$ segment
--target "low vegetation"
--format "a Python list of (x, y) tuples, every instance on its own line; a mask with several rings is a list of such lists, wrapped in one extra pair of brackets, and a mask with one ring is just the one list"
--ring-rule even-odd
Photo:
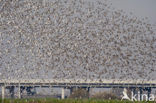
[[(40, 98), (38, 99), (5, 99), (3, 102), (4, 103), (156, 103), (154, 102), (135, 102), (127, 101), (113, 100), (109, 100), (95, 99), (62, 99), (64, 100), (60, 99), (46, 98)], [(2, 100), (0, 98), (0, 103), (2, 103)]]

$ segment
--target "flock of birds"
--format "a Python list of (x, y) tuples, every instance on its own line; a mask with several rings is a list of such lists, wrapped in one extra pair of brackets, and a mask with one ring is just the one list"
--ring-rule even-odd
[(104, 79), (156, 79), (155, 73), (156, 69), (156, 36), (151, 24), (148, 23), (146, 19), (141, 19), (136, 17), (131, 14), (127, 14), (123, 11), (113, 9), (108, 1), (69, 0), (45, 0), (41, 1), (37, 0), (2, 0), (0, 3), (0, 74), (0, 79), (16, 79), (20, 78), (29, 79), (50, 79), (48, 78), (57, 79), (71, 79), (75, 80), (80, 78), (85, 80)]

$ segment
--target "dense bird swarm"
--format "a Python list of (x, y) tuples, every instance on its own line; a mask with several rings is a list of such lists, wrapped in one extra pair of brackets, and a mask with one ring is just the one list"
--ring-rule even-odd
[(143, 20), (139, 19), (131, 14), (127, 14), (121, 10), (117, 10), (113, 9), (108, 1), (98, 2), (100, 1), (72, 0), (45, 0), (41, 1), (37, 0), (1, 0), (0, 3), (0, 70), (1, 74), (0, 75), (1, 79), (26, 78), (31, 79), (40, 78), (44, 79), (48, 78), (59, 79), (57, 78), (68, 79), (76, 79), (80, 78), (85, 80), (88, 79), (149, 79), (156, 79), (155, 73), (156, 69), (156, 35), (153, 30), (152, 26), (148, 23), (146, 19)]

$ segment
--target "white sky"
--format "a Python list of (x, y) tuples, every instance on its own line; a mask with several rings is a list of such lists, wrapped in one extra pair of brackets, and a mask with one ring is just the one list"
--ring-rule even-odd
[(156, 24), (156, 0), (109, 0), (112, 4), (113, 7), (119, 9), (121, 9), (128, 13), (132, 12), (134, 15), (140, 18), (148, 17), (150, 23), (152, 24)]

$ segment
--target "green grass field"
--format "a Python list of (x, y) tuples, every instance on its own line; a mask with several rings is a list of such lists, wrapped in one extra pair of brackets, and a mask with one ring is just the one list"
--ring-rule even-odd
[[(106, 100), (92, 99), (66, 99), (62, 100), (60, 99), (46, 98), (42, 98), (44, 99), (41, 98), (39, 99), (5, 99), (3, 102), (4, 103), (156, 103), (156, 102), (135, 102), (127, 101), (113, 100)], [(2, 100), (0, 98), (0, 103), (2, 103)]]

